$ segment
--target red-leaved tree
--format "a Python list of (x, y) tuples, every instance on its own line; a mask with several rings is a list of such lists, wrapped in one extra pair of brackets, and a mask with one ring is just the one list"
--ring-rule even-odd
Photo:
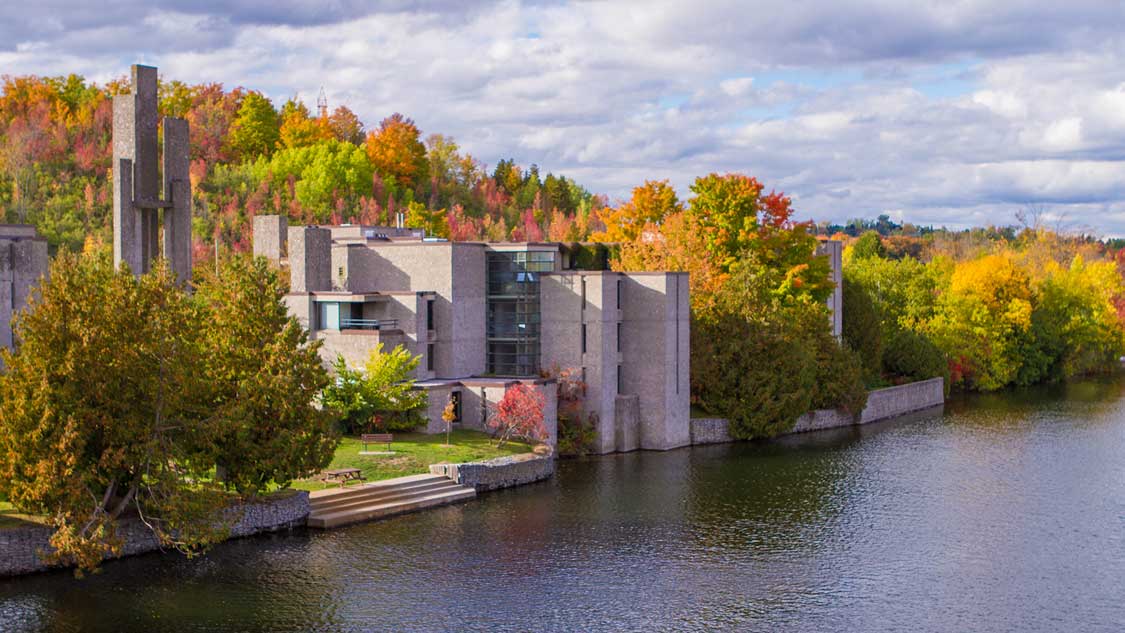
[(538, 390), (523, 384), (517, 384), (507, 390), (497, 406), (496, 413), (486, 424), (494, 430), (498, 448), (514, 438), (522, 438), (535, 441), (544, 441), (549, 437), (544, 421), (544, 397)]

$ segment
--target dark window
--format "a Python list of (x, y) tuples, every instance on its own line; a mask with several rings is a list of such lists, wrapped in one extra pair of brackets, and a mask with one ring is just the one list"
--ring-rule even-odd
[(617, 304), (616, 307), (621, 310), (622, 306), (622, 282), (619, 278), (616, 283), (616, 300)]
[(622, 365), (617, 365), (617, 391), (619, 395), (624, 393), (623, 383), (624, 385), (623, 376), (623, 369)]
[(426, 309), (426, 314), (427, 330), (435, 330), (434, 321), (434, 299), (427, 300)]
[(540, 338), (539, 273), (554, 271), (554, 251), (509, 251), (489, 253), (487, 257), (487, 321), (486, 326), (487, 348), (487, 372), (494, 375), (509, 376), (533, 376), (539, 373)]
[(587, 281), (585, 277), (582, 277), (581, 282), (581, 310), (586, 310), (587, 292)]
[(616, 342), (617, 348), (617, 352), (621, 353), (622, 349), (622, 323), (618, 322), (616, 325), (617, 340)]
[(426, 363), (427, 371), (434, 371), (434, 355), (435, 345), (432, 343), (427, 344), (427, 345), (427, 352), (426, 354), (427, 358)]
[(584, 322), (581, 326), (581, 353), (587, 353), (587, 326)]
[(454, 405), (454, 422), (461, 422), (462, 410), (462, 395), (460, 391), (454, 391), (451, 395), (451, 400)]

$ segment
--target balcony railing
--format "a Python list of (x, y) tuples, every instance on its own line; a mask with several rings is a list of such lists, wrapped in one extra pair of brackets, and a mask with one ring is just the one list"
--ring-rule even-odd
[(366, 319), (340, 318), (340, 329), (345, 330), (350, 329), (371, 330), (394, 329), (398, 328), (398, 323), (397, 319)]

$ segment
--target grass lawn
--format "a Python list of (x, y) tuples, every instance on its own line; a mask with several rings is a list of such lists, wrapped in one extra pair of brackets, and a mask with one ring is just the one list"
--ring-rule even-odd
[(17, 528), (27, 526), (33, 524), (41, 524), (45, 523), (45, 517), (22, 514), (17, 512), (10, 503), (4, 501), (0, 501), (0, 530)]
[[(395, 433), (391, 449), (394, 455), (359, 455), (363, 447), (358, 437), (344, 437), (336, 451), (333, 460), (326, 469), (360, 468), (367, 482), (415, 474), (429, 473), (429, 464), (468, 462), (522, 453), (531, 452), (533, 447), (525, 443), (510, 442), (500, 449), (489, 444), (489, 436), (484, 433), (461, 429), (452, 431), (452, 446), (444, 446), (445, 434), (430, 435), (414, 433)], [(326, 487), (323, 483), (313, 480), (294, 481), (291, 487), (306, 490), (320, 490)], [(373, 444), (368, 446), (369, 451), (382, 451), (386, 446)], [(327, 487), (339, 487), (334, 482)]]

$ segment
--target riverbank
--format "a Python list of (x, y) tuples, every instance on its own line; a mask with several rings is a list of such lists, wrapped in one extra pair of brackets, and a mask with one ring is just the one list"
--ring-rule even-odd
[[(309, 495), (307, 491), (290, 490), (272, 494), (250, 502), (238, 503), (227, 510), (227, 518), (233, 521), (229, 538), (234, 539), (256, 534), (294, 529), (304, 525), (310, 509)], [(48, 525), (28, 525), (0, 530), (0, 577), (45, 571), (54, 567), (46, 562), (41, 554), (53, 551), (49, 541), (54, 529)], [(120, 557), (106, 557), (106, 560), (161, 550), (162, 546), (149, 529), (137, 520), (125, 520), (118, 524), (118, 533), (125, 542)]]
[[(844, 411), (836, 410), (815, 410), (800, 416), (792, 430), (781, 435), (788, 435), (870, 423), (901, 416), (918, 411), (937, 408), (945, 404), (943, 378), (932, 379), (869, 391), (867, 404), (858, 419)], [(690, 420), (692, 446), (733, 442), (740, 441), (731, 434), (728, 420), (721, 418), (694, 418)]]

